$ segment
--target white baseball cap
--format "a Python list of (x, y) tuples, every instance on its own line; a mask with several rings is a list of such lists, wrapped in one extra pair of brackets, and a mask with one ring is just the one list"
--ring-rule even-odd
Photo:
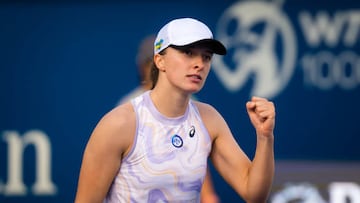
[(226, 55), (226, 49), (224, 45), (220, 41), (213, 39), (213, 35), (210, 29), (203, 23), (195, 19), (191, 18), (180, 18), (171, 21), (161, 28), (157, 35), (156, 39), (154, 43), (154, 54), (157, 54), (171, 45), (180, 46), (186, 46), (199, 43), (203, 44), (207, 46), (215, 53), (221, 55)]

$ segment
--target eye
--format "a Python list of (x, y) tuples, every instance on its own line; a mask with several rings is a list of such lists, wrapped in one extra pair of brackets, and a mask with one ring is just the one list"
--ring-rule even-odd
[(181, 51), (183, 52), (183, 53), (189, 56), (193, 56), (193, 51), (190, 49), (185, 49)]
[(206, 61), (211, 61), (212, 57), (212, 54), (209, 54), (205, 53), (207, 54), (203, 54), (203, 60)]

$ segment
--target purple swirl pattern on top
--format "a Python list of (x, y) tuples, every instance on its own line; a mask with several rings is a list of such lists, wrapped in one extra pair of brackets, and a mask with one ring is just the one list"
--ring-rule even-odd
[(147, 203), (157, 203), (159, 202), (164, 203), (168, 203), (167, 199), (166, 199), (164, 194), (158, 189), (154, 189), (150, 191), (148, 197)]
[[(190, 101), (187, 109), (184, 115), (174, 118), (168, 118), (160, 114), (155, 107), (150, 98), (149, 91), (131, 101), (136, 112), (137, 124), (137, 128), (132, 148), (129, 153), (123, 160), (118, 173), (108, 194), (107, 202), (149, 202), (153, 203), (168, 202), (199, 202), (200, 198), (200, 193), (206, 170), (207, 164), (207, 160), (211, 147), (211, 140), (198, 112), (196, 106)], [(181, 137), (183, 141), (182, 146), (174, 146), (172, 143), (172, 138), (175, 134)]]

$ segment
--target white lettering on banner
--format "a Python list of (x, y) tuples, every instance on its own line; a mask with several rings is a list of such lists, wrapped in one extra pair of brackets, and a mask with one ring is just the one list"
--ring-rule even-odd
[[(330, 14), (325, 11), (319, 11), (313, 19), (309, 13), (310, 12), (304, 11), (299, 14), (299, 20), (303, 30), (304, 36), (308, 44), (313, 47), (318, 47), (322, 41), (329, 47), (334, 47), (340, 44), (343, 44), (349, 47), (354, 46), (358, 40), (358, 37), (360, 29), (360, 15), (359, 11), (344, 11), (335, 13), (333, 19), (331, 19)], [(340, 41), (343, 35), (343, 42)]]
[[(307, 9), (298, 13), (299, 31), (296, 36), (293, 27), (293, 23), (282, 9), (280, 4), (284, 1), (242, 1), (234, 4), (224, 11), (218, 22), (215, 35), (230, 51), (230, 56), (221, 57), (215, 55), (212, 69), (226, 89), (231, 92), (239, 91), (251, 79), (253, 84), (250, 94), (272, 98), (281, 93), (290, 81), (296, 66), (304, 71), (304, 85), (316, 87), (325, 91), (329, 91), (333, 88), (338, 87), (348, 91), (357, 88), (360, 83), (360, 58), (354, 46), (359, 46), (360, 24), (360, 10), (353, 9), (337, 11), (330, 14), (327, 10), (321, 10), (310, 13)], [(297, 39), (304, 38), (303, 46), (311, 51), (305, 51), (297, 59)], [(260, 31), (253, 28), (260, 24), (264, 24), (264, 29)], [(248, 49), (249, 45), (253, 49)]]
[(360, 84), (360, 57), (353, 52), (349, 51), (340, 53), (342, 54), (336, 56), (332, 53), (327, 51), (323, 51), (316, 54), (310, 55), (304, 55), (301, 61), (302, 66), (304, 71), (304, 83), (309, 86), (315, 86), (321, 89), (326, 90), (330, 89), (337, 85), (343, 89), (348, 90), (355, 88)]
[(37, 130), (32, 130), (25, 133), (22, 137), (15, 131), (4, 131), (2, 137), (7, 143), (8, 149), (8, 159), (7, 170), (8, 174), (7, 183), (3, 186), (0, 181), (0, 192), (7, 196), (19, 196), (27, 194), (27, 189), (24, 183), (23, 178), (23, 160), (24, 150), (26, 146), (30, 145), (30, 144), (34, 146), (36, 154), (36, 177), (35, 182), (32, 188), (33, 194), (38, 195), (54, 195), (56, 192), (56, 185), (52, 182), (51, 177), (51, 145), (49, 141), (48, 137), (44, 132)]
[(354, 203), (360, 203), (360, 186), (355, 183), (347, 182), (335, 182), (330, 184), (329, 188), (330, 194), (330, 203), (349, 203), (347, 202)]
[[(360, 83), (360, 58), (353, 50), (342, 50), (339, 54), (335, 54), (326, 49), (317, 53), (306, 53), (299, 61), (304, 73), (304, 83), (308, 86), (313, 86), (323, 90), (330, 90), (337, 86), (345, 90), (350, 90), (356, 88)], [(312, 18), (309, 12), (304, 11), (300, 13), (299, 20), (306, 40), (309, 46), (315, 48), (320, 46), (322, 41), (326, 47), (332, 48), (336, 46), (343, 45), (350, 48), (356, 45), (359, 39), (360, 23), (360, 11), (355, 10), (335, 12), (332, 19), (329, 13), (322, 11), (318, 12), (316, 16)]]
[[(285, 185), (284, 189), (274, 194), (273, 195), (270, 202), (273, 203), (290, 203), (296, 201), (296, 202), (313, 203), (327, 203), (322, 197), (318, 189), (313, 185), (309, 183), (289, 183)], [(360, 187), (358, 184), (350, 182), (334, 182), (329, 184), (329, 203), (360, 203)]]

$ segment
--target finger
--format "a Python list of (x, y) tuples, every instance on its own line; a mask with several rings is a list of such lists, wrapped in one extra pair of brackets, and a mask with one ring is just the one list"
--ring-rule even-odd
[(251, 99), (251, 101), (268, 101), (266, 98), (255, 96), (254, 95)]
[(260, 110), (259, 111), (259, 116), (263, 117), (263, 118), (267, 117), (265, 118), (274, 118), (275, 116), (275, 109), (273, 105), (271, 104), (273, 103), (269, 103), (269, 105), (268, 105), (264, 108)]
[(266, 105), (268, 101), (267, 99), (260, 97), (253, 96), (251, 99), (251, 102), (255, 103), (253, 105), (252, 103), (252, 108), (255, 108), (256, 110), (257, 111), (262, 109), (263, 107), (264, 109), (264, 105)]
[[(255, 107), (254, 109), (257, 114), (259, 114), (263, 115), (268, 113), (269, 115), (273, 114), (275, 112), (275, 108), (273, 102), (265, 101), (259, 101), (255, 102)], [(267, 112), (267, 113), (263, 113), (263, 112)]]
[(265, 111), (273, 109), (270, 103), (268, 102), (256, 102), (255, 105), (255, 111), (259, 113)]
[(259, 117), (264, 118), (262, 119), (267, 119), (274, 118), (275, 116), (275, 112), (273, 110), (269, 109), (270, 110), (263, 111), (258, 113)]
[(254, 110), (255, 106), (256, 108), (256, 103), (252, 101), (248, 101), (246, 104), (247, 111), (248, 110)]
[(247, 102), (247, 107), (249, 108), (253, 108), (257, 105), (256, 103), (260, 101), (268, 101), (264, 98), (253, 96), (250, 101)]

